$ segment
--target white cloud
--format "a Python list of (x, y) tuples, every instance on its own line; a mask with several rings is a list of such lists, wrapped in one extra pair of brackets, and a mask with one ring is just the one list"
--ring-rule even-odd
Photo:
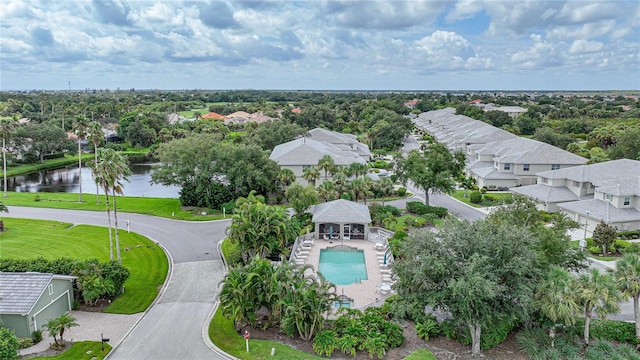
[(570, 47), (568, 51), (569, 54), (579, 54), (599, 52), (604, 48), (604, 44), (600, 42), (594, 41), (589, 41), (582, 39), (578, 39), (573, 42)]

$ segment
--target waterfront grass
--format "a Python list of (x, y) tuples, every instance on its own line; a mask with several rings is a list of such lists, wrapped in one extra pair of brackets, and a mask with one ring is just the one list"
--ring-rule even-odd
[[(118, 212), (124, 212), (144, 214), (175, 219), (196, 221), (221, 219), (223, 217), (220, 212), (209, 209), (204, 209), (196, 208), (190, 209), (181, 207), (179, 199), (169, 198), (159, 198), (139, 197), (117, 196), (117, 203)], [(7, 206), (17, 206), (66, 209), (75, 210), (106, 211), (104, 196), (100, 195), (100, 203), (96, 203), (96, 197), (95, 193), (83, 193), (83, 203), (78, 202), (79, 198), (79, 194), (75, 193), (52, 193), (42, 192), (38, 193), (20, 192), (7, 192), (7, 197), (0, 200)], [(203, 210), (207, 215), (202, 215)]]
[(49, 360), (100, 360), (105, 358), (112, 348), (108, 343), (104, 343), (104, 350), (102, 350), (103, 344), (98, 341), (82, 341), (73, 343), (66, 351), (57, 355), (31, 358), (33, 360), (41, 360), (39, 359)]
[[(74, 225), (63, 222), (3, 217), (5, 231), (0, 234), (1, 252), (3, 258), (30, 258), (43, 257), (47, 259), (54, 259), (64, 257), (76, 259), (90, 259), (95, 258), (101, 261), (109, 261), (109, 244), (107, 228), (87, 225)], [(168, 270), (168, 260), (163, 250), (156, 244), (144, 236), (132, 232), (120, 231), (119, 235), (121, 247), (122, 263), (130, 272), (130, 276), (125, 285), (125, 293), (117, 298), (106, 308), (104, 312), (129, 314), (142, 312), (151, 304), (158, 294), (160, 287), (164, 283)]]
[[(249, 340), (249, 344), (250, 352), (246, 352), (246, 344), (244, 338), (236, 332), (233, 321), (226, 319), (223, 315), (219, 307), (209, 325), (208, 333), (211, 340), (218, 348), (227, 353), (240, 359), (247, 360), (288, 359), (294, 360), (313, 359), (321, 359), (323, 358), (293, 348), (275, 341), (259, 340)], [(273, 347), (275, 350), (274, 356), (270, 356)]]
[[(7, 167), (7, 177), (11, 177), (31, 173), (38, 171), (52, 170), (67, 167), (73, 165), (77, 166), (78, 162), (78, 158), (77, 155), (65, 155), (64, 157), (44, 160), (44, 163), (21, 164)], [(94, 154), (82, 154), (82, 161), (83, 164), (94, 159)]]

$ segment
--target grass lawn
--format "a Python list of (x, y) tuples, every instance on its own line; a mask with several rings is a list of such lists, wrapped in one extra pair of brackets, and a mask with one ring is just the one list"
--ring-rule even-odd
[[(60, 158), (45, 160), (43, 164), (38, 163), (21, 165), (11, 166), (7, 166), (7, 176), (10, 177), (30, 173), (37, 171), (56, 169), (75, 164), (77, 167), (78, 161), (78, 157), (73, 155), (66, 155), (62, 158)], [(81, 156), (83, 164), (94, 159), (94, 154), (85, 154)]]
[[(145, 214), (162, 217), (184, 220), (197, 221), (222, 219), (223, 215), (210, 209), (194, 209), (191, 211), (186, 211), (181, 208), (179, 199), (159, 198), (118, 196), (117, 203), (119, 212), (125, 212)], [(106, 217), (106, 210), (104, 202), (104, 196), (101, 196), (101, 204), (96, 203), (95, 193), (83, 193), (83, 203), (78, 202), (79, 195), (76, 193), (54, 193), (42, 192), (38, 193), (20, 192), (7, 192), (7, 198), (0, 198), (1, 202), (8, 206), (18, 206), (48, 208), (54, 208), (78, 210), (103, 211)], [(206, 215), (201, 215), (202, 210), (208, 213)]]
[(491, 206), (495, 206), (499, 205), (503, 203), (503, 201), (508, 200), (512, 198), (512, 194), (509, 192), (500, 192), (498, 193), (488, 192), (484, 195), (489, 195), (497, 200), (493, 201), (489, 201), (485, 200), (484, 196), (481, 204), (477, 204), (471, 203), (469, 195), (472, 192), (468, 190), (467, 197), (464, 197), (464, 190), (457, 190), (451, 194), (452, 197), (470, 206), (478, 208)]
[(102, 346), (101, 342), (93, 341), (83, 341), (74, 343), (64, 352), (58, 355), (43, 357), (35, 357), (31, 359), (38, 360), (38, 359), (57, 360), (100, 360), (105, 358), (112, 348), (108, 343), (104, 343), (104, 351), (102, 351)]
[[(49, 259), (65, 257), (79, 259), (87, 259), (96, 258), (101, 261), (109, 261), (109, 245), (107, 228), (87, 225), (71, 226), (73, 224), (53, 221), (8, 218), (3, 218), (6, 231), (0, 234), (0, 252), (3, 258), (34, 258), (40, 256)], [(120, 231), (119, 233), (123, 265), (130, 270), (130, 277), (125, 284), (125, 293), (116, 299), (106, 308), (105, 312), (129, 314), (142, 312), (151, 304), (158, 294), (159, 289), (164, 282), (168, 271), (168, 259), (160, 247), (142, 235)]]
[[(295, 349), (277, 342), (262, 340), (249, 340), (249, 346), (250, 352), (246, 353), (246, 347), (244, 338), (236, 332), (233, 322), (223, 317), (219, 308), (215, 314), (209, 326), (209, 337), (216, 346), (225, 352), (240, 359), (247, 360), (278, 359), (296, 360), (319, 359), (324, 359)], [(271, 357), (271, 349), (275, 347), (275, 355)]]
[(408, 356), (403, 359), (404, 360), (436, 360), (436, 357), (428, 350), (424, 349), (420, 349), (415, 351)]

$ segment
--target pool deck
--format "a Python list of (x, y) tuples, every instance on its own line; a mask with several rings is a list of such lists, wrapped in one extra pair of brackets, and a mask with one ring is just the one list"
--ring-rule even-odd
[(336, 285), (336, 295), (344, 295), (353, 300), (353, 308), (363, 309), (367, 307), (381, 305), (387, 297), (394, 293), (389, 288), (391, 281), (390, 271), (388, 266), (383, 265), (385, 247), (376, 246), (374, 242), (366, 240), (321, 240), (315, 239), (312, 244), (308, 244), (300, 247), (300, 251), (296, 253), (295, 260), (298, 263), (311, 264), (316, 272), (319, 265), (320, 253), (322, 249), (339, 247), (344, 246), (363, 250), (365, 260), (367, 275), (368, 279), (360, 282), (348, 285)]

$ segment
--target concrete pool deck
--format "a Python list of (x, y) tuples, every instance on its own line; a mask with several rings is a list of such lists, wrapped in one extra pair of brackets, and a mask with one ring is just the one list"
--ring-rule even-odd
[(384, 302), (385, 299), (394, 293), (390, 290), (381, 290), (381, 286), (390, 285), (390, 270), (386, 267), (382, 265), (384, 253), (386, 249), (376, 248), (376, 243), (366, 240), (321, 240), (315, 239), (312, 244), (300, 247), (301, 252), (297, 254), (295, 258), (298, 263), (303, 262), (313, 266), (315, 272), (319, 267), (320, 254), (322, 249), (333, 248), (338, 248), (342, 246), (347, 246), (351, 248), (363, 250), (367, 274), (368, 279), (357, 283), (346, 285), (336, 285), (336, 294), (345, 296), (353, 300), (353, 308), (363, 309), (372, 306), (378, 306)]

